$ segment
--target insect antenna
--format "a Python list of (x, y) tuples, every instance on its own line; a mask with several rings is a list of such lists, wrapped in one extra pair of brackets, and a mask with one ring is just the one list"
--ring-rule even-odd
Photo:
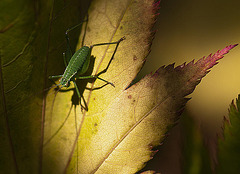
[[(67, 116), (64, 121), (57, 130), (43, 145), (44, 146), (45, 146), (55, 137), (65, 124), (65, 123), (70, 115), (73, 105), (71, 105), (71, 107), (69, 111)], [(64, 86), (61, 86), (61, 87), (55, 91), (54, 91), (55, 93), (54, 98), (52, 102), (50, 114), (50, 122), (49, 120), (50, 128), (51, 128), (52, 119), (52, 115), (55, 101), (56, 97), (58, 93)], [(56, 86), (54, 87), (59, 86), (61, 85), (54, 85)], [(50, 132), (51, 134), (51, 129)]]
[[(50, 122), (49, 120), (50, 127), (51, 129), (52, 119), (52, 115), (54, 106), (55, 100), (59, 91), (60, 91), (63, 86), (59, 87), (56, 91), (52, 91), (55, 93), (54, 96), (51, 106), (50, 115)], [(57, 85), (53, 86), (56, 87), (60, 86), (60, 84), (59, 84)], [(51, 133), (51, 130), (50, 131)]]
[[(14, 109), (15, 111), (18, 107), (19, 106), (24, 102), (29, 100), (31, 97), (38, 96), (40, 94), (44, 94), (42, 93), (47, 92), (51, 89), (59, 86), (62, 84), (57, 84), (48, 88), (46, 88), (42, 90), (39, 92), (34, 93), (27, 96), (21, 100), (15, 103), (13, 109), (12, 107), (9, 111), (8, 109), (7, 112), (8, 114), (14, 112)], [(55, 92), (55, 91), (52, 92), (48, 94), (49, 95)], [(62, 88), (61, 86), (59, 90)]]
[[(60, 86), (62, 84), (58, 83), (60, 84), (57, 84), (48, 88), (46, 88), (42, 91), (45, 92), (53, 88)], [(61, 86), (60, 89), (62, 88)]]

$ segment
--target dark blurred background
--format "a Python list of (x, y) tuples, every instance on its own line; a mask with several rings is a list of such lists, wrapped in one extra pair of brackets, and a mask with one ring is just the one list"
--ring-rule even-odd
[[(163, 65), (167, 65), (175, 62), (177, 66), (194, 59), (196, 60), (222, 49), (226, 46), (232, 44), (240, 43), (240, 1), (236, 0), (180, 0), (161, 0), (159, 14), (155, 28), (157, 31), (152, 46), (152, 50), (140, 75), (143, 76), (148, 73), (153, 72)], [(187, 105), (188, 115), (192, 117), (199, 126), (200, 129), (205, 136), (205, 141), (208, 145), (212, 144), (217, 135), (221, 132), (223, 117), (228, 115), (228, 107), (232, 100), (235, 99), (240, 92), (240, 46), (238, 46), (223, 58), (201, 82), (190, 96), (192, 98)], [(163, 147), (160, 148), (160, 151), (157, 155), (158, 159), (154, 162), (155, 167), (159, 165), (160, 172), (170, 174), (179, 172), (179, 147), (178, 140), (180, 136), (178, 124), (171, 132)], [(210, 151), (215, 147), (209, 146)]]

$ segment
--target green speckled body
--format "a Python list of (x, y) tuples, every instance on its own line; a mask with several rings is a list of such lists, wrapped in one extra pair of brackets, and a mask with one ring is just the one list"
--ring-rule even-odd
[(65, 70), (61, 80), (60, 79), (60, 84), (63, 86), (67, 86), (69, 81), (70, 81), (72, 77), (78, 73), (79, 75), (83, 74), (87, 71), (90, 61), (91, 52), (92, 48), (85, 46), (83, 46), (83, 47), (76, 51), (70, 60)]

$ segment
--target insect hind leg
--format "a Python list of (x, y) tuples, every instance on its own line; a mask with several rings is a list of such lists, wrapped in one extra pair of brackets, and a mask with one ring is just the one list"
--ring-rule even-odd
[(96, 76), (98, 76), (106, 72), (108, 69), (114, 57), (118, 47), (121, 41), (125, 40), (127, 38), (125, 36), (123, 37), (116, 42), (109, 43), (105, 43), (93, 45), (93, 46), (97, 46), (111, 44), (116, 44), (116, 46), (111, 58), (109, 62), (108, 63), (108, 64), (105, 69), (98, 73)]
[(101, 80), (107, 83), (108, 84), (112, 85), (114, 87), (116, 86), (112, 83), (106, 80), (99, 77), (97, 76), (99, 75), (91, 75), (89, 76), (80, 76), (75, 78), (78, 79), (89, 79), (93, 78)]
[[(80, 92), (77, 85), (75, 81), (73, 81), (77, 94), (79, 98), (79, 102), (81, 106), (84, 110), (88, 111), (88, 107), (86, 102), (82, 94), (81, 92), (80, 94)], [(84, 107), (81, 103), (81, 100), (82, 98), (85, 106)]]
[(106, 43), (102, 43), (93, 45), (90, 47), (105, 45), (116, 44), (116, 46), (111, 58), (106, 68), (97, 74), (96, 75), (84, 76), (80, 76), (75, 78), (78, 79), (88, 79), (93, 78), (98, 79), (107, 83), (108, 84), (112, 85), (114, 87), (116, 86), (112, 83), (106, 80), (99, 77), (99, 75), (100, 75), (106, 72), (108, 69), (113, 59), (119, 45), (121, 41), (125, 40), (126, 39), (125, 36), (123, 37), (116, 42)]

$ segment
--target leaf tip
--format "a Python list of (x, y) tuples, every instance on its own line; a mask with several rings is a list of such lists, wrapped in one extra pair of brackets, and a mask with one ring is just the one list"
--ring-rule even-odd
[(232, 49), (238, 45), (239, 44), (235, 44), (227, 46), (222, 50), (221, 49), (220, 53), (225, 54), (227, 53)]
[(233, 48), (237, 46), (239, 45), (237, 44), (233, 44), (235, 45), (229, 45)]

